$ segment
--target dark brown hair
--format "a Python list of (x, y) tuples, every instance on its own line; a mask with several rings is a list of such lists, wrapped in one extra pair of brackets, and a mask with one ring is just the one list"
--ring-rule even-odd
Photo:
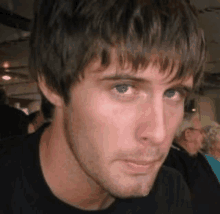
[(205, 44), (202, 30), (198, 27), (196, 10), (191, 6), (187, 0), (37, 0), (35, 6), (35, 16), (33, 22), (31, 39), (30, 40), (30, 71), (34, 79), (38, 80), (39, 77), (43, 77), (50, 88), (63, 97), (65, 102), (68, 103), (70, 87), (79, 80), (79, 77), (83, 77), (84, 70), (89, 63), (96, 58), (101, 59), (101, 66), (108, 66), (110, 62), (110, 52), (112, 48), (116, 48), (121, 66), (124, 66), (126, 62), (130, 62), (135, 70), (146, 67), (152, 60), (160, 66), (160, 71), (165, 71), (168, 66), (172, 68), (177, 64), (179, 69), (174, 79), (180, 79), (193, 75), (195, 88), (201, 79), (203, 67), (205, 59)]

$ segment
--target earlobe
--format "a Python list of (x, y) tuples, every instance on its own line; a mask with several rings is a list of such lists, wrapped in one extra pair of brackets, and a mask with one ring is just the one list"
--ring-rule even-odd
[(44, 77), (38, 77), (38, 85), (41, 91), (48, 100), (54, 105), (58, 107), (62, 107), (63, 103), (63, 100), (61, 96), (51, 88), (47, 85), (45, 80)]

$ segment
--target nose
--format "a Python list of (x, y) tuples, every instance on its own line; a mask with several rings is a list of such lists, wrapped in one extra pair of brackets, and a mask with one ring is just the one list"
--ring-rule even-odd
[(155, 144), (161, 144), (165, 141), (166, 135), (166, 111), (165, 113), (163, 102), (160, 100), (154, 100), (150, 103), (146, 103), (141, 106), (141, 115), (137, 131), (137, 137), (139, 142), (143, 144), (147, 142), (150, 143), (148, 142)]

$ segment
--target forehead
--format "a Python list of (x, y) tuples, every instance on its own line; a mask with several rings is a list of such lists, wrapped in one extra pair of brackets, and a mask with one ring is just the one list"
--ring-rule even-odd
[(179, 83), (184, 83), (191, 87), (193, 87), (193, 76), (190, 72), (188, 76), (178, 78), (177, 74), (179, 66), (178, 62), (177, 62), (172, 66), (168, 66), (166, 70), (162, 70), (160, 65), (156, 63), (154, 62), (156, 61), (149, 62), (147, 66), (146, 67), (142, 67), (140, 66), (136, 71), (133, 67), (131, 62), (127, 62), (122, 65), (121, 64), (119, 58), (118, 59), (116, 55), (113, 55), (110, 62), (107, 66), (103, 66), (100, 59), (95, 59), (88, 65), (84, 71), (85, 76), (88, 77), (97, 78), (101, 78), (107, 76), (128, 76), (132, 77), (145, 79), (151, 82), (152, 81), (156, 83), (166, 84)]

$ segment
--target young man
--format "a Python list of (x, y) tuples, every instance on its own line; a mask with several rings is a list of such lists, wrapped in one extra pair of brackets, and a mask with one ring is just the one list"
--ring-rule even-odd
[[(184, 0), (82, 0), (38, 0), (35, 6), (35, 16), (30, 44), (31, 46), (30, 70), (45, 97), (55, 106), (52, 123), (27, 138), (18, 140), (24, 143), (16, 150), (10, 146), (4, 149), (4, 155), (0, 163), (7, 195), (2, 203), (5, 210), (13, 204), (11, 209), (16, 213), (50, 213), (54, 212), (73, 213), (82, 213), (90, 211), (102, 213), (191, 213), (188, 188), (179, 173), (162, 166), (171, 146), (174, 135), (183, 117), (184, 102), (189, 92), (197, 86), (201, 78), (205, 52), (203, 34), (198, 28), (195, 10)], [(15, 157), (20, 152), (19, 160)]]

